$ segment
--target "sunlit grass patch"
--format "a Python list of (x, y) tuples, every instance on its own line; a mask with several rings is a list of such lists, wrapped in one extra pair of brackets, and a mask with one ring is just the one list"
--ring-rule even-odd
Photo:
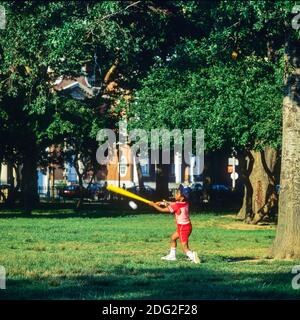
[[(268, 250), (275, 236), (275, 226), (249, 226), (235, 219), (235, 215), (203, 213), (192, 213), (193, 232), (190, 238), (190, 247), (199, 253), (203, 264), (193, 265), (186, 258), (178, 245), (177, 261), (167, 262), (159, 259), (169, 251), (169, 237), (176, 229), (174, 218), (170, 215), (142, 212), (135, 214), (123, 210), (121, 215), (119, 211), (99, 209), (89, 211), (75, 212), (70, 209), (63, 210), (35, 211), (32, 217), (23, 217), (21, 213), (11, 212), (0, 213), (1, 240), (0, 245), (0, 265), (5, 266), (7, 273), (7, 290), (0, 290), (0, 299), (219, 299), (299, 298), (299, 292), (291, 288), (291, 269), (294, 264), (300, 264), (300, 261), (279, 261), (267, 259)], [(177, 290), (178, 286), (182, 287), (181, 291)]]

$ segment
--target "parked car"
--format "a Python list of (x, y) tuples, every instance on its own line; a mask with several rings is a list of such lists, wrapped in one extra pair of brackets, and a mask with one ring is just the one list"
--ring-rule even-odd
[(206, 186), (205, 186), (198, 182), (191, 185), (191, 191), (190, 200), (192, 204), (197, 205), (208, 204), (217, 205), (224, 204), (227, 202), (232, 202), (234, 198), (235, 193), (231, 191), (231, 189), (227, 186), (223, 184), (213, 184)]
[[(81, 196), (81, 189), (79, 185), (69, 185), (71, 186), (66, 186), (57, 188), (58, 192), (58, 195), (63, 198), (69, 199), (73, 199), (80, 198)], [(82, 189), (83, 194), (83, 198), (92, 198), (92, 193), (87, 189), (83, 187), (83, 191)]]
[(211, 187), (212, 190), (219, 192), (229, 192), (230, 190), (230, 188), (222, 184), (213, 184)]
[(155, 195), (155, 189), (154, 189), (147, 185), (146, 186), (145, 184), (144, 189), (142, 189), (138, 186), (134, 186), (127, 188), (127, 190), (133, 193), (141, 196), (146, 198), (150, 200), (154, 200), (153, 199)]
[(209, 199), (212, 204), (223, 204), (228, 201), (230, 201), (231, 193), (231, 189), (225, 185), (221, 184), (213, 184), (208, 187), (208, 191), (210, 198), (211, 199)]
[(192, 183), (190, 186), (190, 187), (193, 191), (202, 190), (203, 190), (203, 183), (199, 182), (194, 182), (196, 183)]
[(190, 202), (193, 204), (198, 205), (203, 202), (203, 184), (199, 182), (197, 182), (192, 184), (191, 183), (190, 190), (191, 188), (190, 195)]
[(105, 184), (103, 183), (96, 182), (87, 186), (87, 190), (89, 191), (91, 195), (94, 200), (99, 200), (97, 199), (102, 198), (105, 191), (104, 188), (105, 188)]
[(244, 188), (241, 186), (238, 187), (234, 190), (227, 186), (222, 184), (213, 184), (209, 190), (210, 194), (210, 200), (213, 206), (214, 205), (227, 205), (231, 207), (234, 206), (241, 206), (242, 204), (244, 192)]

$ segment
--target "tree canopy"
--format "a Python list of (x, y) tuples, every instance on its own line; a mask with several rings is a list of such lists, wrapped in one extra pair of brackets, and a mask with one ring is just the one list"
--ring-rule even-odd
[[(78, 142), (78, 152), (89, 154), (98, 130), (106, 126), (112, 127), (119, 116), (120, 109), (127, 108), (130, 127), (149, 128), (204, 128), (207, 151), (228, 147), (234, 147), (240, 150), (263, 149), (266, 145), (279, 149), (281, 142), (281, 102), (284, 73), (284, 51), (286, 36), (290, 28), (292, 9), (295, 3), (289, 0), (273, 1), (258, 0), (246, 2), (225, 0), (221, 1), (67, 1), (44, 2), (34, 1), (17, 1), (3, 2), (7, 17), (6, 29), (0, 30), (0, 125), (1, 160), (24, 163), (24, 169), (33, 175), (37, 164), (47, 160), (45, 149), (52, 144), (61, 144), (68, 140)], [(74, 101), (68, 96), (53, 91), (53, 84), (60, 76), (74, 78), (84, 74), (82, 67), (91, 63), (99, 90), (94, 98), (83, 101)], [(97, 108), (104, 103), (115, 108), (103, 114)], [(26, 200), (34, 189), (30, 180), (23, 185), (27, 192)]]

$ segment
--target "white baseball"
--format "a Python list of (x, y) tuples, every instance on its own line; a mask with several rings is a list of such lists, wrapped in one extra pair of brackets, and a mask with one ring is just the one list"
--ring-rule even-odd
[(137, 204), (135, 202), (131, 201), (130, 200), (129, 205), (130, 207), (135, 210), (136, 208), (137, 210)]

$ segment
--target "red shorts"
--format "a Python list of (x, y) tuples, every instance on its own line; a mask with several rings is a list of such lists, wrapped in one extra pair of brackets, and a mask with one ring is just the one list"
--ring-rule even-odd
[(185, 243), (188, 242), (188, 239), (190, 235), (192, 232), (192, 225), (191, 223), (183, 225), (177, 224), (177, 231), (179, 235), (179, 240), (180, 238), (181, 243)]

